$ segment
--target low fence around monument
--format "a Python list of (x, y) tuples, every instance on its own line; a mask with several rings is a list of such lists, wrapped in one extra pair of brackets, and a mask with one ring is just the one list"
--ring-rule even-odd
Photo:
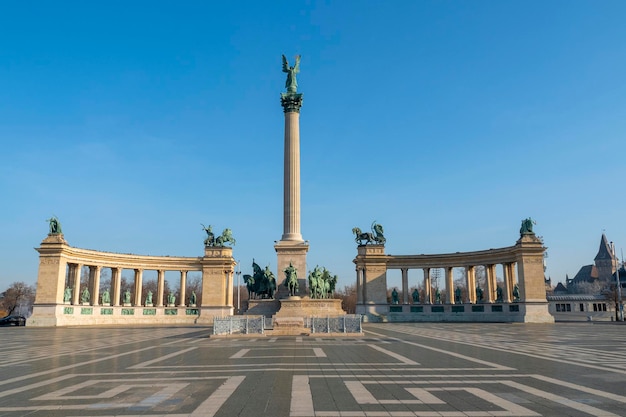
[(346, 316), (330, 317), (310, 317), (310, 325), (311, 333), (362, 333), (362, 320), (361, 315), (344, 315)]
[[(213, 335), (226, 335), (265, 334), (265, 329), (266, 325), (271, 325), (271, 319), (267, 319), (263, 316), (228, 316), (224, 317), (215, 317), (213, 323)], [(353, 315), (349, 315), (330, 317), (304, 317), (304, 326), (313, 333), (321, 334), (328, 333), (362, 334), (362, 315), (358, 314)]]
[(263, 334), (265, 325), (265, 316), (255, 316), (251, 317), (247, 316), (228, 316), (226, 317), (215, 317), (213, 324), (213, 335), (240, 334)]

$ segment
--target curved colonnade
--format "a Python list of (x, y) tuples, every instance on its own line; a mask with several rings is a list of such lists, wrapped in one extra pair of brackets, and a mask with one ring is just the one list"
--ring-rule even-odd
[[(409, 321), (487, 321), (510, 322), (554, 322), (553, 316), (549, 315), (544, 283), (543, 258), (546, 247), (534, 234), (523, 234), (514, 246), (480, 251), (444, 254), (424, 255), (385, 255), (384, 245), (359, 245), (357, 257), (353, 261), (356, 265), (357, 313), (364, 314), (370, 320)], [(398, 300), (398, 304), (389, 304), (387, 297), (387, 273), (388, 269), (400, 269), (402, 274), (402, 300)], [(409, 296), (408, 272), (412, 269), (423, 269), (424, 303), (413, 303)], [(447, 297), (443, 304), (436, 304), (431, 289), (431, 270), (436, 268), (445, 269), (445, 285)], [(455, 300), (453, 268), (465, 268), (466, 299)], [(485, 298), (477, 301), (475, 290), (476, 286), (475, 268), (481, 265), (485, 267), (486, 278)], [(497, 300), (496, 265), (502, 265), (503, 279), (502, 300)], [(519, 294), (514, 298), (514, 284), (518, 284)]]
[[(86, 325), (99, 324), (204, 323), (212, 323), (213, 317), (233, 314), (233, 279), (235, 262), (230, 247), (205, 247), (204, 257), (149, 256), (106, 252), (70, 247), (61, 234), (50, 234), (36, 250), (40, 253), (36, 298), (32, 316), (27, 320), (30, 326)], [(202, 272), (202, 291), (201, 304), (197, 305), (187, 302), (186, 286), (187, 274), (191, 271)], [(166, 271), (177, 271), (180, 275), (180, 290), (173, 303), (165, 302), (164, 285)], [(149, 270), (157, 271), (157, 292), (152, 303), (146, 303), (142, 293), (143, 273)], [(107, 268), (111, 270), (110, 302), (101, 302), (100, 285), (101, 271)], [(126, 298), (121, 292), (121, 273), (124, 269), (134, 271), (131, 296)], [(89, 268), (88, 296), (81, 298), (81, 271), (85, 266)], [(72, 288), (70, 298), (65, 293), (67, 287)]]

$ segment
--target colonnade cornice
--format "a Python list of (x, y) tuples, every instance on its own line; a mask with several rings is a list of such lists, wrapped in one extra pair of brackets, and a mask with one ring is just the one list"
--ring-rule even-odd
[(177, 270), (198, 271), (202, 270), (202, 257), (180, 257), (127, 254), (99, 251), (77, 248), (66, 245), (62, 245), (62, 247), (52, 248), (36, 248), (42, 256), (61, 256), (69, 263), (112, 268), (154, 270)]
[(419, 268), (434, 268), (459, 267), (479, 265), (502, 264), (517, 262), (519, 250), (518, 246), (512, 246), (508, 247), (468, 252), (460, 252), (441, 254), (400, 255), (388, 255), (387, 266), (388, 269)]

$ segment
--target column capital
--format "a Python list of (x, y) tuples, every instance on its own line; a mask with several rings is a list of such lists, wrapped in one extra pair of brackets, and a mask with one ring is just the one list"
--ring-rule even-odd
[(303, 93), (281, 93), (281, 104), (283, 108), (285, 113), (294, 112), (299, 113), (302, 105), (303, 99)]

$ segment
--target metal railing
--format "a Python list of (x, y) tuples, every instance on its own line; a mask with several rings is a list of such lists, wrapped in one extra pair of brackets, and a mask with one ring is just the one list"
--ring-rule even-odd
[(263, 334), (265, 325), (265, 316), (227, 316), (225, 317), (214, 318), (213, 329), (213, 335), (238, 334)]

